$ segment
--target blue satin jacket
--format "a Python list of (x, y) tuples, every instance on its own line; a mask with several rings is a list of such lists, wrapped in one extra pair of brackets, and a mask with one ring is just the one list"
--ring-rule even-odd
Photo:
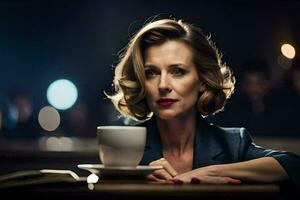
[[(244, 161), (262, 157), (270, 156), (276, 159), (286, 171), (289, 176), (291, 181), (300, 189), (300, 156), (289, 152), (267, 149), (254, 144), (248, 131), (244, 128), (223, 128), (209, 123), (199, 115), (198, 120), (194, 142), (194, 148), (193, 169), (194, 169), (210, 165), (231, 163)], [(147, 138), (146, 145), (143, 157), (140, 163), (142, 165), (147, 165), (153, 161), (163, 157), (163, 151), (160, 136), (156, 125), (155, 116), (152, 119), (139, 125), (147, 127)]]

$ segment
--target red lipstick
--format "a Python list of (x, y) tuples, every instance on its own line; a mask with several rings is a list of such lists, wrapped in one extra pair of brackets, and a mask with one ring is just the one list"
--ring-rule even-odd
[(161, 99), (157, 101), (158, 104), (162, 106), (170, 106), (174, 104), (177, 100), (175, 99), (163, 98), (165, 99)]

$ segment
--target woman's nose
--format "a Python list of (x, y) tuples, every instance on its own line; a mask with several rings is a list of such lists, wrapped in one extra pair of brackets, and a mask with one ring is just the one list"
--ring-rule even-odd
[(158, 87), (159, 91), (163, 93), (170, 92), (173, 90), (171, 89), (167, 75), (168, 74), (164, 74), (162, 73), (160, 77)]

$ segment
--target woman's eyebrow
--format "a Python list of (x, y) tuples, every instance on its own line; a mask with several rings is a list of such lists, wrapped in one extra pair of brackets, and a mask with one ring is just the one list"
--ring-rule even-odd
[[(182, 63), (174, 63), (176, 64), (172, 64), (167, 67), (169, 68), (180, 67), (180, 66), (184, 67), (188, 66), (186, 64)], [(152, 64), (148, 64), (144, 65), (144, 68), (155, 68), (157, 69), (160, 68)]]
[(153, 68), (158, 69), (158, 67), (152, 64), (147, 64), (143, 66), (145, 67), (143, 68)]
[(172, 64), (167, 67), (173, 68), (174, 67), (178, 67), (183, 66), (181, 67), (186, 67), (187, 65), (183, 63), (175, 63), (177, 64)]

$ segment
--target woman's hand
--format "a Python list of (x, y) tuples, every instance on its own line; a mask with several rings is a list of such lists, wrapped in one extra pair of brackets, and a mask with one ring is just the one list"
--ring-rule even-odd
[(198, 184), (202, 183), (207, 184), (240, 184), (241, 182), (241, 180), (235, 179), (227, 176), (223, 176), (219, 175), (217, 170), (216, 166), (207, 166), (209, 167), (204, 167), (193, 170), (176, 176), (172, 179), (170, 180), (176, 183), (177, 182), (181, 181), (185, 183), (189, 183)]
[(276, 159), (271, 157), (265, 157), (241, 162), (226, 164), (213, 165), (200, 168), (181, 174), (178, 174), (166, 159), (160, 159), (151, 163), (150, 165), (163, 165), (163, 170), (158, 170), (147, 177), (151, 180), (160, 182), (165, 183), (173, 183), (178, 184), (183, 182), (188, 183), (192, 183), (196, 184), (200, 183), (211, 184), (240, 184), (241, 180), (247, 182), (253, 182), (268, 183), (281, 181), (290, 179), (289, 177), (284, 169)]
[(176, 171), (165, 158), (161, 158), (150, 163), (149, 165), (152, 166), (163, 166), (163, 169), (157, 170), (147, 176), (147, 180), (152, 181), (159, 184), (176, 184), (187, 183), (198, 184), (202, 183), (207, 184), (240, 184), (241, 182), (240, 180), (236, 179), (226, 176), (222, 176), (218, 173), (217, 166), (209, 166), (196, 169), (182, 174), (178, 174)]
[(170, 180), (174, 178), (174, 177), (178, 175), (178, 174), (176, 171), (170, 164), (166, 159), (162, 158), (149, 163), (151, 164), (148, 165), (153, 166), (163, 166), (163, 168), (159, 170), (154, 171), (154, 172), (147, 176), (147, 180), (156, 182), (164, 184), (171, 184), (175, 182)]

